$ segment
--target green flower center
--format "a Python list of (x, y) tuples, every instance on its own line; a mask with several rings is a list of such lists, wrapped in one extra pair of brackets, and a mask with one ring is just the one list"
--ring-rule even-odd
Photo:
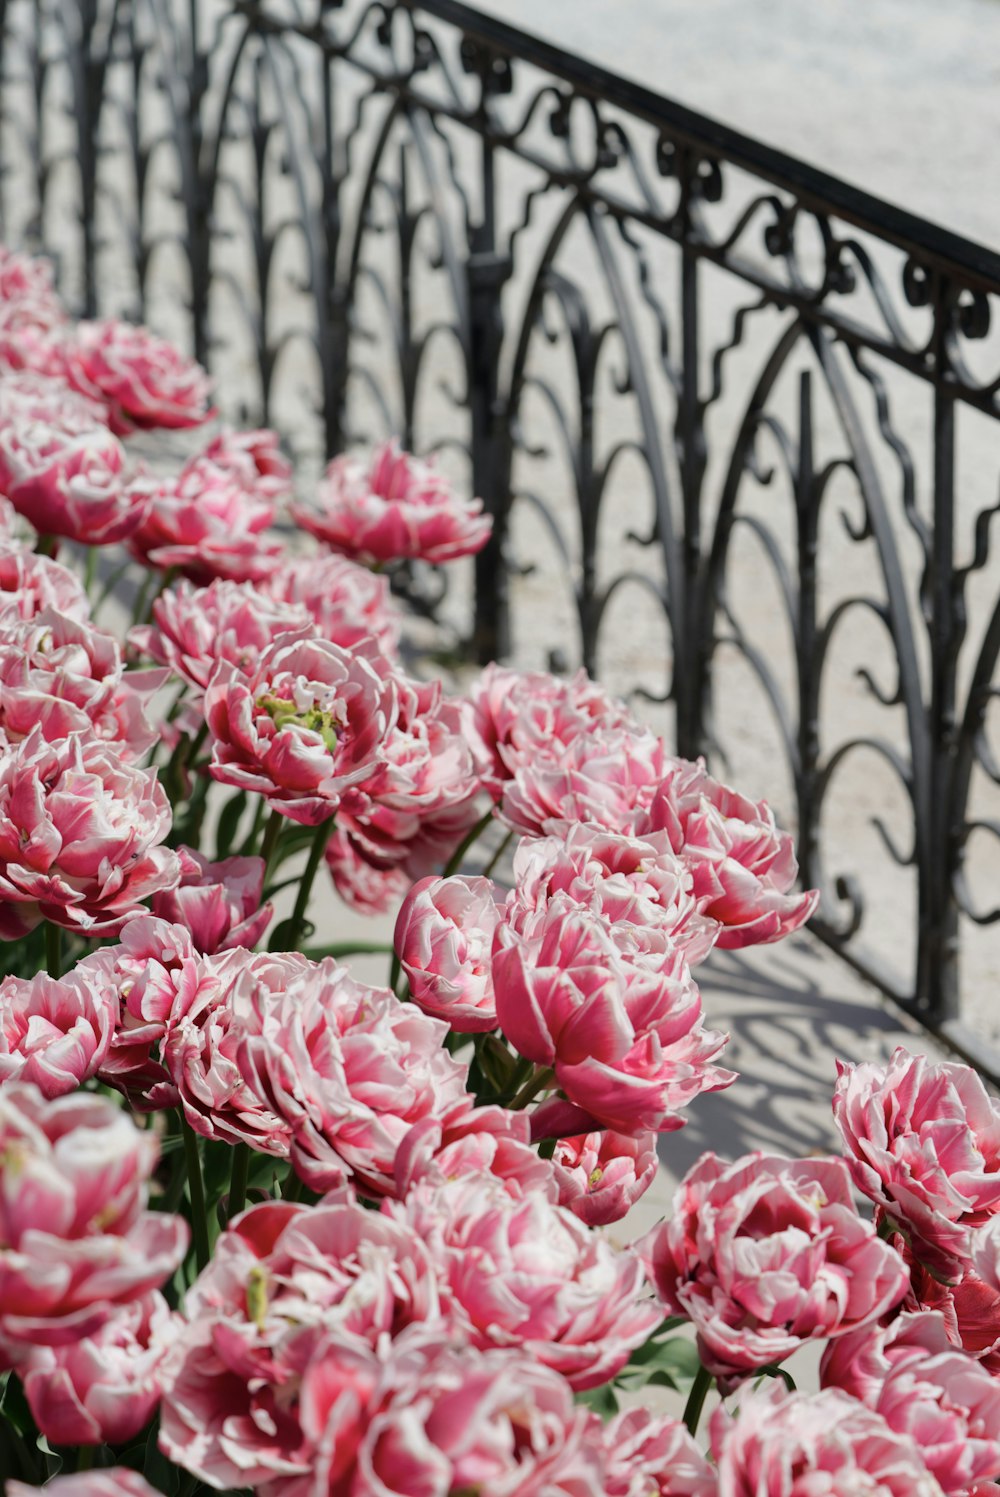
[(264, 695), (256, 700), (256, 707), (271, 717), (277, 731), (294, 725), (318, 734), (331, 754), (337, 745), (337, 732), (333, 715), (315, 704), (304, 710), (300, 710), (294, 701), (270, 695)]

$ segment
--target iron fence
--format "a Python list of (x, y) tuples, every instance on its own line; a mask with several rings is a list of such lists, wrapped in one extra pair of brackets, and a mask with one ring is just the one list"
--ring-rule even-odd
[(976, 981), (989, 980), (990, 950), (974, 937), (1000, 917), (980, 888), (995, 871), (1000, 753), (991, 743), (1000, 621), (989, 529), (997, 504), (996, 418), (1000, 415), (999, 256), (453, 0), (0, 0), (3, 91), (0, 198), (7, 241), (53, 253), (64, 288), (81, 312), (138, 315), (180, 338), (215, 372), (223, 409), (279, 425), (306, 464), (383, 431), (459, 465), (496, 520), (493, 541), (477, 560), (468, 616), (435, 579), (410, 579), (425, 608), (451, 616), (481, 661), (523, 644), (645, 692), (651, 711), (671, 714), (679, 752), (727, 758), (735, 775), (784, 780), (776, 795), (797, 826), (803, 879), (824, 891), (815, 931), (914, 1014), (999, 1076), (1000, 1062), (961, 1019), (959, 944)]

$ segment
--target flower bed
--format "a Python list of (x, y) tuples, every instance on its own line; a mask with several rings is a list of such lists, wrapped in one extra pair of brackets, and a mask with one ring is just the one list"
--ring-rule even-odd
[[(140, 328), (68, 321), (42, 264), (2, 254), (0, 290), (0, 926), (8, 974), (0, 984), (0, 1438), (11, 1497), (50, 1481), (69, 1496), (249, 1490), (271, 1497), (602, 1497), (984, 1493), (1000, 1474), (1000, 1110), (971, 1070), (896, 1053), (887, 1067), (842, 1064), (833, 1099), (843, 1158), (703, 1157), (681, 1182), (670, 1218), (624, 1250), (628, 1212), (655, 1179), (657, 1135), (682, 1127), (700, 1093), (732, 1085), (723, 1036), (706, 1025), (695, 973), (711, 949), (777, 941), (809, 919), (816, 896), (796, 891), (794, 848), (767, 810), (682, 760), (594, 682), (488, 667), (462, 698), (406, 674), (384, 568), (404, 559), (445, 563), (483, 546), (490, 523), (432, 467), (387, 444), (369, 460), (336, 458), (315, 496), (292, 502), (292, 474), (272, 433), (219, 430), (176, 473), (145, 472), (128, 446), (131, 432), (202, 426), (212, 416), (205, 373)], [(353, 978), (343, 949), (312, 944), (324, 878), (358, 911), (399, 909), (382, 989)], [(102, 627), (96, 548), (116, 545), (148, 576), (123, 638)], [(494, 821), (514, 848), (511, 887), (460, 872), (465, 856)], [(805, 1343), (823, 1343), (820, 1394), (796, 1392), (782, 1364)], [(683, 1421), (653, 1412), (651, 1389), (685, 1392)], [(300, 526), (291, 544), (272, 524), (285, 509)], [(275, 924), (273, 898), (291, 887), (291, 914)], [(697, 1439), (712, 1384), (723, 1400)]]

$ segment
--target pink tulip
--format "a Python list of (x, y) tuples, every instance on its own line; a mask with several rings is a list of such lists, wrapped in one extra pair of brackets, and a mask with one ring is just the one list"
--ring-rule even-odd
[(717, 945), (729, 949), (781, 939), (804, 924), (814, 913), (819, 900), (819, 892), (791, 893), (798, 871), (791, 837), (777, 829), (772, 811), (764, 801), (756, 803), (709, 776), (701, 759), (696, 764), (678, 759), (661, 784), (650, 810), (647, 828), (667, 831), (671, 847), (691, 866), (697, 890), (716, 882), (720, 890), (704, 904), (705, 913), (721, 925)]
[(144, 1210), (159, 1147), (153, 1134), (138, 1129), (125, 1114), (102, 1098), (79, 1093), (51, 1100), (29, 1084), (9, 1083), (0, 1089), (0, 1345), (15, 1365), (36, 1346), (64, 1346), (94, 1334), (118, 1306), (136, 1300), (164, 1282), (182, 1261), (189, 1231), (182, 1217)]
[(0, 367), (20, 369), (38, 360), (47, 364), (51, 358), (50, 345), (61, 335), (67, 320), (67, 315), (54, 286), (53, 268), (50, 261), (41, 257), (31, 257), (0, 246)]
[(117, 1310), (93, 1335), (74, 1344), (56, 1348), (40, 1347), (29, 1354), (20, 1372), (25, 1394), (38, 1430), (54, 1443), (76, 1445), (121, 1444), (135, 1437), (149, 1421), (159, 1404), (161, 1364), (180, 1326), (161, 1295), (153, 1292)]
[(275, 500), (257, 485), (247, 490), (236, 474), (195, 457), (176, 477), (154, 481), (145, 477), (134, 484), (131, 491), (137, 503), (145, 506), (141, 525), (128, 538), (129, 551), (144, 565), (165, 571), (173, 570), (201, 586), (221, 578), (237, 582), (260, 581), (279, 564), (284, 553), (280, 540), (267, 533), (275, 514)]
[(603, 1497), (600, 1468), (584, 1442), (590, 1423), (586, 1410), (576, 1406), (563, 1379), (518, 1353), (457, 1348), (441, 1338), (411, 1331), (397, 1343), (392, 1361), (381, 1368), (334, 1344), (309, 1368), (302, 1390), (303, 1421), (317, 1455), (313, 1492), (358, 1497), (407, 1497), (481, 1493), (493, 1497)]
[[(45, 1483), (44, 1491), (52, 1497), (159, 1497), (158, 1492), (137, 1472), (127, 1467), (113, 1467), (51, 1478)], [(11, 1480), (6, 1483), (6, 1497), (37, 1497), (40, 1490), (25, 1483)]]
[[(941, 1316), (950, 1345), (965, 1351), (982, 1363), (994, 1377), (1000, 1375), (1000, 1289), (973, 1269), (967, 1269), (956, 1284), (945, 1284), (931, 1274), (913, 1255), (911, 1246), (901, 1234), (895, 1233), (887, 1238), (905, 1262), (910, 1274), (909, 1292), (899, 1309), (912, 1313), (931, 1310)], [(973, 1258), (979, 1269), (987, 1270), (979, 1239), (991, 1231), (992, 1223), (973, 1235)]]
[(441, 1279), (445, 1310), (472, 1343), (481, 1347), (516, 1347), (563, 1374), (576, 1390), (593, 1387), (614, 1378), (663, 1317), (655, 1302), (640, 1296), (644, 1272), (637, 1258), (615, 1252), (609, 1243), (539, 1191), (513, 1198), (500, 1179), (458, 1177), (439, 1186), (418, 1184), (401, 1204), (390, 1209), (424, 1241)]
[[(46, 608), (28, 622), (0, 621), (0, 728), (11, 743), (25, 738), (36, 725), (46, 741), (54, 742), (74, 732), (90, 733), (114, 746), (121, 758), (131, 763), (140, 757), (156, 742), (157, 734), (145, 716), (144, 697), (161, 682), (162, 675), (125, 674), (120, 649), (113, 636), (87, 623)], [(142, 690), (132, 689), (133, 676)]]
[(206, 691), (205, 714), (213, 740), (212, 775), (221, 782), (264, 795), (273, 809), (305, 825), (316, 825), (336, 813), (345, 790), (368, 782), (382, 766), (385, 742), (394, 726), (398, 710), (396, 686), (391, 674), (382, 673), (374, 644), (349, 652), (325, 641), (280, 635), (248, 672), (221, 661)]
[(731, 1164), (708, 1152), (684, 1177), (675, 1195), (673, 1215), (644, 1238), (640, 1251), (660, 1299), (670, 1313), (684, 1315), (696, 1325), (701, 1362), (731, 1388), (763, 1366), (782, 1362), (806, 1341), (841, 1337), (890, 1311), (907, 1294), (908, 1278), (904, 1264), (853, 1206), (848, 1172), (839, 1159), (810, 1159), (798, 1161), (753, 1152)]
[(280, 450), (280, 440), (277, 433), (270, 429), (239, 430), (223, 427), (194, 460), (200, 471), (214, 471), (234, 477), (241, 488), (259, 498), (277, 504), (286, 502), (292, 491), (293, 466)]
[(167, 666), (199, 692), (203, 691), (218, 663), (223, 660), (244, 671), (254, 669), (264, 651), (281, 635), (312, 636), (315, 632), (309, 613), (300, 606), (275, 602), (253, 584), (219, 580), (198, 588), (183, 580), (159, 595), (153, 604), (153, 624), (134, 627), (128, 636), (131, 644), (147, 656)]
[(559, 1204), (567, 1207), (590, 1227), (604, 1225), (623, 1219), (637, 1200), (647, 1191), (655, 1179), (658, 1167), (655, 1133), (649, 1132), (634, 1137), (605, 1130), (558, 1140), (552, 1158), (559, 1195)]
[(114, 934), (150, 894), (176, 883), (180, 871), (176, 854), (161, 846), (170, 828), (170, 807), (154, 772), (123, 764), (113, 748), (91, 736), (76, 732), (58, 743), (46, 744), (38, 727), (0, 758), (0, 938), (15, 939), (44, 920), (92, 935)]
[(79, 622), (89, 618), (89, 604), (81, 582), (71, 571), (49, 558), (32, 552), (21, 546), (7, 542), (0, 542), (0, 623), (6, 625), (33, 619), (44, 610), (53, 609)]
[(833, 1100), (834, 1118), (845, 1144), (848, 1163), (856, 1186), (874, 1201), (912, 1242), (914, 1254), (939, 1278), (956, 1283), (970, 1262), (970, 1230), (986, 1223), (1000, 1208), (1000, 1106), (988, 1093), (974, 1070), (956, 1063), (935, 1063), (898, 1047), (885, 1067), (874, 1064), (848, 1065), (838, 1061), (838, 1079)]
[(250, 955), (239, 948), (200, 963), (201, 978), (195, 995), (183, 989), (167, 1017), (159, 1056), (177, 1090), (186, 1122), (198, 1135), (232, 1144), (246, 1143), (257, 1151), (288, 1158), (291, 1127), (276, 1111), (266, 1093), (245, 1080), (239, 1060), (242, 1046), (261, 1036), (262, 1007), (257, 1000), (260, 989), (272, 994), (298, 979), (310, 964), (296, 953)]
[(153, 915), (186, 928), (197, 951), (208, 955), (238, 947), (251, 948), (260, 940), (273, 914), (271, 902), (261, 903), (265, 872), (264, 860), (257, 857), (232, 857), (213, 863), (192, 848), (181, 846), (177, 850), (181, 870), (180, 883), (173, 889), (161, 891), (154, 895), (151, 904)]
[(1000, 1386), (980, 1363), (950, 1345), (943, 1316), (935, 1313), (902, 1314), (888, 1326), (869, 1327), (829, 1344), (821, 1365), (822, 1386), (841, 1389), (881, 1415), (896, 1433), (910, 1438), (946, 1493), (961, 1494), (1000, 1475)]
[(108, 406), (98, 397), (92, 398), (70, 387), (60, 373), (46, 372), (33, 368), (15, 372), (0, 366), (0, 427), (6, 431), (24, 429), (39, 423), (53, 425), (67, 436), (85, 436), (108, 427)]
[(306, 962), (280, 986), (258, 983), (246, 997), (254, 1013), (245, 1029), (237, 1060), (248, 1089), (274, 1109), (292, 1134), (292, 1158), (295, 1168), (310, 1187), (321, 1191), (335, 1188), (349, 1178), (372, 1195), (393, 1193), (396, 1150), (413, 1125), (429, 1117), (445, 1121), (466, 1110), (465, 1066), (443, 1049), (446, 1026), (399, 1002), (390, 992), (357, 982), (331, 959), (317, 964)]
[(618, 1415), (601, 1429), (598, 1444), (605, 1460), (604, 1491), (607, 1497), (717, 1497), (717, 1480), (715, 1472), (683, 1425), (677, 1420), (655, 1415), (643, 1408), (633, 1408)]
[(480, 551), (489, 538), (493, 524), (478, 500), (469, 501), (457, 493), (432, 464), (402, 451), (394, 441), (375, 449), (369, 464), (359, 457), (343, 455), (332, 460), (313, 503), (294, 503), (290, 509), (296, 522), (338, 552), (367, 564), (414, 558), (439, 564)]
[(124, 434), (138, 428), (183, 428), (202, 424), (212, 413), (209, 406), (210, 380), (198, 364), (185, 358), (169, 343), (152, 335), (147, 329), (111, 319), (78, 323), (63, 349), (65, 375), (73, 388), (92, 398), (105, 402), (110, 408), (112, 430)]
[(453, 1178), (491, 1176), (502, 1182), (509, 1195), (519, 1198), (538, 1190), (555, 1202), (558, 1194), (553, 1166), (532, 1149), (529, 1117), (522, 1111), (513, 1112), (498, 1106), (471, 1106), (443, 1120), (429, 1116), (411, 1127), (397, 1149), (394, 1164), (395, 1196), (402, 1201), (418, 1181), (442, 1184)]
[(0, 470), (5, 494), (16, 509), (41, 533), (65, 536), (84, 545), (104, 545), (124, 539), (140, 525), (145, 510), (142, 495), (127, 487), (124, 448), (105, 427), (96, 426), (81, 434), (65, 431), (54, 421), (39, 421), (0, 428)]
[(401, 906), (395, 927), (394, 946), (409, 983), (411, 999), (426, 1013), (446, 1021), (455, 1032), (489, 1031), (497, 1026), (491, 967), (492, 940), (501, 915), (489, 878), (425, 878), (412, 887)]
[(262, 581), (261, 587), (275, 602), (306, 609), (320, 636), (345, 648), (353, 647), (366, 637), (372, 637), (386, 656), (395, 657), (400, 637), (401, 614), (392, 600), (387, 578), (336, 553), (314, 557), (297, 557), (285, 561)]
[(521, 1055), (541, 1065), (554, 1067), (556, 1082), (579, 1113), (570, 1129), (560, 1117), (558, 1133), (587, 1131), (596, 1124), (631, 1135), (683, 1127), (681, 1109), (702, 1092), (728, 1086), (736, 1077), (711, 1063), (726, 1043), (726, 1036), (703, 1028), (700, 996), (682, 954), (667, 941), (659, 949), (643, 950), (638, 938), (630, 947), (623, 937), (632, 927), (619, 927), (614, 935), (599, 917), (560, 894), (554, 896), (522, 934), (500, 925), (493, 960), (493, 977), (498, 1021), (504, 1034)]
[(478, 800), (480, 785), (472, 755), (465, 742), (462, 717), (459, 705), (443, 697), (440, 682), (420, 683), (395, 670), (387, 659), (369, 645), (363, 645), (372, 667), (395, 692), (397, 716), (380, 744), (380, 764), (364, 783), (344, 788), (336, 819), (358, 853), (377, 868), (401, 866), (411, 878), (421, 877), (446, 860), (483, 813)]
[(852, 1398), (833, 1390), (810, 1396), (800, 1393), (788, 1394), (774, 1384), (742, 1399), (735, 1420), (721, 1408), (711, 1417), (711, 1449), (717, 1465), (719, 1497), (848, 1497), (941, 1497), (941, 1489), (911, 1441), (891, 1430), (883, 1418)]
[(335, 888), (341, 899), (352, 908), (365, 915), (386, 913), (397, 905), (410, 887), (410, 880), (400, 867), (376, 868), (364, 858), (349, 833), (335, 829), (326, 847), (325, 861)]
[(0, 981), (0, 1084), (16, 1080), (35, 1084), (48, 1099), (74, 1090), (97, 1073), (108, 1056), (118, 1016), (118, 1006), (111, 994), (95, 992), (84, 983), (76, 982), (72, 973), (59, 982), (41, 971), (32, 980), (9, 976)]
[(663, 832), (641, 837), (616, 834), (595, 825), (575, 822), (560, 836), (522, 839), (514, 855), (514, 893), (508, 899), (504, 915), (505, 924), (519, 930), (557, 894), (591, 911), (610, 927), (623, 925), (635, 928), (621, 934), (627, 943), (666, 935), (692, 965), (704, 959), (720, 931), (717, 922), (700, 914), (710, 895), (695, 896), (692, 875), (686, 864), (672, 851)]
[(411, 1323), (432, 1325), (439, 1319), (437, 1287), (424, 1248), (405, 1226), (342, 1198), (313, 1208), (271, 1201), (243, 1213), (220, 1236), (212, 1260), (185, 1299), (183, 1328), (164, 1368), (160, 1444), (168, 1458), (213, 1486), (281, 1490), (272, 1484), (309, 1472), (315, 1460), (299, 1420), (297, 1389), (312, 1360), (328, 1339), (363, 1356)]
[(469, 693), (472, 714), (470, 738), (479, 760), (484, 783), (496, 800), (500, 799), (505, 781), (512, 779), (520, 768), (532, 765), (541, 753), (548, 759), (558, 755), (579, 735), (588, 735), (599, 729), (634, 728), (638, 726), (623, 702), (611, 697), (582, 670), (568, 680), (541, 672), (522, 672), (493, 663), (485, 667)]
[(565, 833), (574, 822), (589, 822), (620, 835), (631, 836), (643, 831), (658, 787), (677, 761), (669, 754), (663, 741), (649, 730), (638, 726), (600, 726), (579, 733), (564, 745), (556, 742), (548, 753), (543, 747), (520, 763), (512, 778), (503, 785), (500, 815), (514, 829), (529, 836)]

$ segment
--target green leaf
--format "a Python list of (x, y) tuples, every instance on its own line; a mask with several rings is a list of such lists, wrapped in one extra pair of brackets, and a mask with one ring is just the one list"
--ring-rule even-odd
[(37, 1433), (31, 1413), (19, 1379), (13, 1372), (3, 1375), (3, 1392), (0, 1398), (0, 1413), (19, 1434), (34, 1442)]
[(350, 956), (365, 955), (392, 955), (393, 947), (389, 944), (376, 942), (351, 941), (307, 948), (302, 952), (309, 960), (318, 962), (328, 958), (340, 960)]
[(695, 1344), (685, 1337), (674, 1336), (666, 1339), (652, 1339), (636, 1350), (618, 1382), (633, 1389), (647, 1385), (666, 1386), (681, 1391), (692, 1383), (699, 1369), (700, 1364)]
[(619, 1410), (618, 1400), (613, 1384), (608, 1383), (595, 1388), (579, 1392), (575, 1396), (577, 1403), (583, 1404), (598, 1414), (606, 1421), (613, 1417)]
[(783, 1380), (788, 1391), (792, 1392), (796, 1391), (796, 1384), (793, 1378), (784, 1368), (774, 1364), (769, 1364), (758, 1369), (757, 1387), (765, 1377)]
[(481, 1068), (486, 1078), (498, 1094), (504, 1093), (510, 1085), (517, 1067), (517, 1059), (497, 1036), (488, 1033), (477, 1049)]
[(181, 1471), (169, 1461), (158, 1446), (159, 1426), (159, 1419), (155, 1418), (146, 1441), (141, 1469), (147, 1480), (167, 1497), (176, 1497), (180, 1487)]
[(247, 792), (238, 790), (227, 802), (220, 814), (217, 829), (217, 858), (222, 859), (229, 856), (235, 841), (241, 819), (247, 804)]

